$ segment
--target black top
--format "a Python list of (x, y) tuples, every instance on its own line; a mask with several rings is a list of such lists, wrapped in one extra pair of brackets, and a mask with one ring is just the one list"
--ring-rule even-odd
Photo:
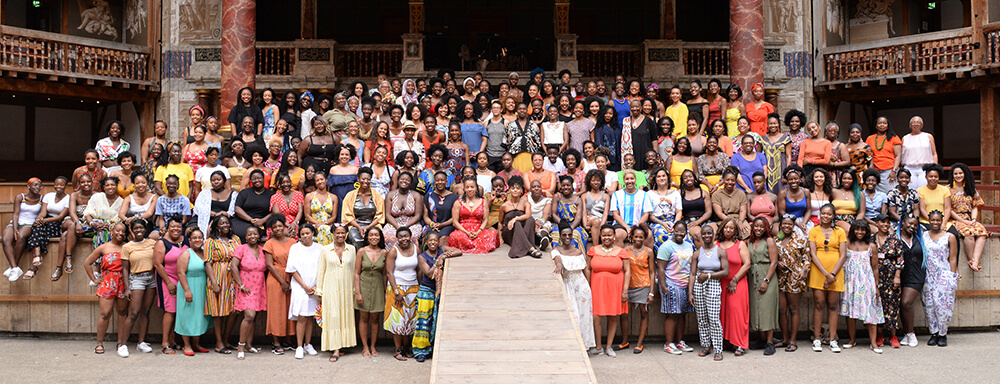
[(681, 190), (682, 204), (682, 214), (685, 219), (695, 218), (699, 218), (705, 213), (705, 209), (704, 205), (705, 201), (704, 196), (704, 191), (698, 187), (699, 194), (699, 198), (688, 200), (684, 198), (684, 190)]
[[(274, 192), (265, 188), (262, 193), (257, 194), (251, 186), (240, 191), (236, 199), (236, 205), (243, 209), (251, 218), (255, 219), (262, 218), (270, 214), (270, 199)], [(213, 203), (213, 211), (214, 209), (214, 201)]]
[(926, 280), (926, 270), (923, 264), (923, 258), (922, 247), (918, 236), (915, 234), (911, 236), (912, 244), (910, 245), (900, 237), (903, 250), (904, 267), (901, 276), (901, 285), (908, 286), (920, 289)]
[(232, 199), (231, 193), (226, 200), (222, 201), (211, 200), (211, 213), (222, 212), (227, 212), (229, 208), (231, 199)]
[(447, 195), (442, 198), (435, 190), (427, 194), (424, 200), (425, 206), (429, 211), (430, 218), (435, 222), (440, 222), (450, 220), (452, 217), (452, 208), (454, 204), (459, 198), (457, 194), (452, 193)]
[(249, 116), (254, 119), (254, 126), (265, 123), (262, 111), (257, 105), (251, 102), (251, 106), (244, 106), (240, 102), (232, 108), (228, 117), (227, 121), (232, 124), (232, 131), (234, 136), (238, 136), (242, 135), (242, 121), (244, 117)]
[(294, 111), (290, 109), (281, 115), (280, 119), (288, 122), (288, 129), (286, 133), (286, 141), (288, 137), (299, 137), (301, 124), (301, 117), (297, 116)]

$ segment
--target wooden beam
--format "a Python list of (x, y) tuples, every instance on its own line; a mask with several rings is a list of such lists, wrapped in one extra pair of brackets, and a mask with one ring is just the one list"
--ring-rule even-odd
[[(77, 84), (23, 80), (6, 78), (0, 78), (0, 91), (40, 94), (54, 96), (75, 98), (96, 99), (104, 101), (128, 101), (151, 100), (156, 97), (156, 93), (101, 87), (88, 87), (81, 84)], [(84, 82), (93, 84), (93, 80), (88, 80)]]
[(963, 290), (956, 292), (956, 296), (965, 297), (974, 297), (995, 296), (1000, 296), (1000, 290)]
[(0, 302), (97, 302), (99, 298), (95, 295), (0, 295)]
[(926, 82), (927, 80), (925, 75), (917, 75), (915, 79), (918, 82)]

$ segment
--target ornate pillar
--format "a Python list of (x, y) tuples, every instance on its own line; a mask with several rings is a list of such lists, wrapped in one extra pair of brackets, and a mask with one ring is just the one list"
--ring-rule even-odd
[(425, 38), (422, 33), (424, 26), (424, 1), (409, 1), (409, 33), (403, 34), (402, 37), (404, 49), (401, 70), (401, 74), (405, 74), (414, 77), (424, 76), (423, 45)]
[(255, 14), (256, 0), (223, 0), (222, 35), (222, 54), (220, 118), (222, 125), (227, 125), (229, 111), (235, 104), (238, 97), (238, 92), (242, 87), (255, 87), (255, 35), (256, 25)]
[(750, 87), (755, 83), (763, 81), (764, 54), (763, 33), (763, 9), (762, 0), (730, 0), (730, 64), (731, 83), (735, 83), (743, 89), (745, 98), (750, 98)]
[(579, 70), (576, 52), (576, 44), (578, 36), (574, 34), (570, 34), (568, 29), (569, 19), (569, 0), (555, 0), (554, 7), (554, 21), (556, 44), (556, 70), (560, 71), (564, 69), (571, 71), (575, 75), (579, 75)]
[(409, 34), (417, 34), (422, 33), (424, 26), (424, 1), (409, 1)]

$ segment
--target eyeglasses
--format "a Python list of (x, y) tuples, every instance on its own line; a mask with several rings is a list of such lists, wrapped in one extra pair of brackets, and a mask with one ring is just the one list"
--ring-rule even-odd
[(824, 251), (826, 252), (830, 251), (829, 246), (830, 239), (825, 239), (824, 242)]

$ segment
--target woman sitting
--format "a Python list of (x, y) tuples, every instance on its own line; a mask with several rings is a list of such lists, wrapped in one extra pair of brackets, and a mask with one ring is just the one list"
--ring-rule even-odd
[(130, 152), (127, 151), (119, 154), (117, 161), (120, 169), (110, 172), (109, 176), (119, 179), (118, 195), (125, 198), (136, 189), (132, 183), (132, 175), (138, 173), (134, 167), (136, 163), (136, 156)]
[(455, 228), (459, 232), (453, 233), (449, 240), (448, 245), (465, 253), (482, 254), (489, 253), (499, 245), (496, 231), (491, 228), (487, 228), (489, 212), (487, 208), (486, 201), (479, 192), (475, 179), (464, 179), (463, 184), (465, 192), (460, 204), (455, 205), (452, 209), (452, 216), (458, 219)]
[[(337, 196), (327, 191), (326, 183), (327, 179), (326, 175), (322, 173), (315, 174), (316, 190), (305, 195), (304, 204), (303, 208), (305, 209), (304, 220), (316, 228), (315, 241), (321, 244), (330, 244), (333, 240), (332, 225), (336, 224), (336, 219), (341, 205)], [(295, 232), (289, 231), (290, 235)]]
[(225, 174), (221, 171), (216, 171), (210, 176), (211, 188), (203, 191), (198, 195), (193, 212), (198, 221), (198, 227), (207, 233), (209, 222), (217, 216), (227, 216), (231, 218), (236, 214), (236, 209), (238, 202), (238, 194), (230, 189), (225, 182)]
[(396, 244), (396, 232), (398, 228), (409, 227), (412, 233), (423, 233), (423, 226), (422, 222), (424, 206), (421, 196), (416, 192), (410, 189), (413, 183), (414, 176), (408, 172), (403, 172), (398, 177), (398, 188), (390, 192), (385, 199), (387, 205), (385, 209), (386, 213), (386, 225), (384, 226), (386, 246), (390, 248)]
[(977, 219), (980, 209), (985, 203), (976, 189), (975, 181), (968, 166), (963, 163), (956, 163), (952, 168), (951, 177), (949, 185), (951, 189), (952, 216), (951, 218), (955, 226), (962, 237), (969, 266), (975, 271), (981, 271), (980, 262), (988, 233), (985, 228)]
[(531, 213), (530, 200), (524, 196), (524, 183), (520, 177), (515, 176), (510, 179), (505, 199), (499, 210), (500, 222), (500, 227), (504, 242), (510, 245), (508, 256), (512, 258), (518, 258), (529, 255), (536, 258), (540, 258), (542, 254), (535, 247), (535, 220)]
[(271, 214), (270, 205), (271, 196), (275, 193), (271, 190), (266, 188), (264, 183), (265, 175), (263, 171), (259, 170), (254, 170), (249, 175), (248, 179), (252, 188), (246, 188), (240, 191), (236, 198), (235, 205), (233, 209), (235, 216), (232, 221), (233, 232), (239, 235), (245, 235), (247, 228), (253, 226), (263, 229), (267, 218)]
[(349, 228), (348, 241), (352, 243), (355, 247), (360, 248), (366, 245), (366, 240), (362, 234), (372, 227), (381, 227), (385, 220), (385, 204), (383, 196), (377, 191), (372, 188), (372, 170), (366, 166), (357, 171), (358, 188), (347, 193), (342, 200), (342, 220)]

